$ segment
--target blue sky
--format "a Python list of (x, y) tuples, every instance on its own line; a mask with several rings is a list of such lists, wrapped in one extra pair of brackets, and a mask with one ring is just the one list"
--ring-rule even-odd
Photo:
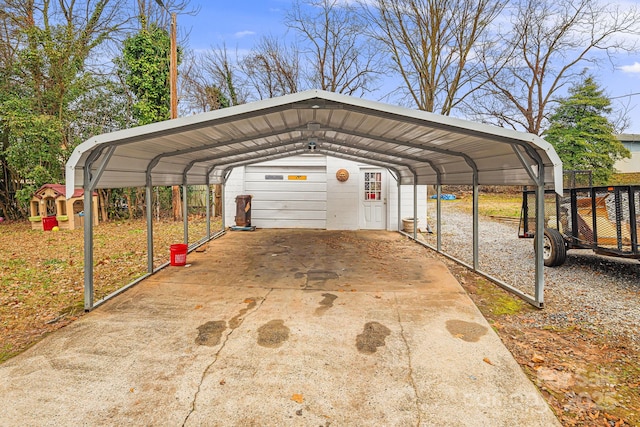
[[(191, 0), (191, 6), (201, 8), (197, 16), (179, 16), (178, 25), (181, 34), (189, 30), (189, 48), (196, 50), (206, 49), (224, 44), (231, 50), (249, 50), (260, 37), (271, 34), (282, 35), (286, 30), (283, 21), (285, 12), (290, 6), (291, 0), (249, 0), (221, 1)], [(600, 69), (592, 69), (591, 71), (610, 98), (622, 97), (613, 101), (616, 103), (623, 103), (631, 109), (629, 115), (633, 124), (624, 132), (640, 134), (640, 95), (628, 97), (623, 95), (640, 92), (640, 54), (620, 55), (615, 66), (607, 63)], [(375, 94), (370, 97), (375, 100)]]
[(179, 16), (178, 26), (184, 26), (184, 30), (190, 30), (189, 41), (191, 49), (205, 49), (225, 43), (230, 48), (250, 49), (257, 40), (264, 35), (271, 34), (282, 34), (287, 30), (283, 24), (284, 14), (291, 3), (287, 0), (255, 0), (215, 1), (209, 2), (203, 1), (192, 1), (190, 5), (201, 8), (197, 16)]

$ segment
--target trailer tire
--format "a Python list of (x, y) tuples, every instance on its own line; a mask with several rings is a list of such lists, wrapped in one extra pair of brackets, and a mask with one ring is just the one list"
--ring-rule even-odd
[[(543, 255), (544, 265), (548, 267), (554, 267), (562, 265), (566, 261), (567, 251), (565, 241), (561, 233), (555, 229), (547, 228), (544, 230), (543, 243)], [(536, 238), (534, 239), (534, 248), (537, 254)]]

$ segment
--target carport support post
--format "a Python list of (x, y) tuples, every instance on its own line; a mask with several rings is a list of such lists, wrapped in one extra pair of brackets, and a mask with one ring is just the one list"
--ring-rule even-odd
[[(537, 248), (543, 248), (544, 242), (544, 229), (545, 223), (544, 219), (545, 215), (544, 204), (544, 194), (545, 190), (544, 185), (544, 166), (540, 161), (539, 166), (538, 181), (536, 189), (536, 230), (534, 238)], [(542, 307), (544, 303), (544, 269), (543, 250), (538, 250), (535, 254), (535, 289), (534, 298), (539, 307)]]
[(147, 176), (146, 195), (146, 210), (147, 232), (147, 270), (149, 274), (153, 273), (153, 260), (154, 256), (153, 239), (153, 218), (152, 195), (152, 188), (150, 176)]
[(188, 207), (187, 202), (188, 204), (187, 185), (185, 184), (182, 185), (183, 195), (183, 215), (184, 237), (184, 244), (188, 244), (189, 239), (188, 236)]
[(417, 224), (418, 220), (417, 215), (417, 176), (414, 172), (413, 193), (413, 237), (416, 241), (417, 239)]
[(85, 220), (84, 229), (84, 307), (85, 311), (89, 311), (93, 308), (94, 302), (94, 276), (93, 237), (94, 213), (92, 200), (94, 191), (104, 170), (115, 150), (115, 146), (111, 146), (106, 149), (106, 153), (98, 165), (94, 174), (92, 174), (92, 170), (94, 163), (103, 153), (102, 149), (92, 151), (89, 155), (84, 166), (83, 175), (84, 203)]
[(206, 199), (205, 203), (206, 207), (206, 236), (208, 241), (211, 237), (211, 229), (210, 225), (211, 219), (211, 202), (210, 204), (211, 196), (211, 189), (209, 175), (207, 175), (206, 180)]
[(221, 207), (221, 230), (225, 230), (226, 227), (225, 222), (226, 210), (225, 193), (226, 181), (223, 181), (221, 185), (221, 195), (220, 199)]
[(93, 262), (93, 208), (92, 199), (93, 189), (91, 185), (91, 164), (89, 163), (84, 170), (84, 211), (85, 215), (84, 222), (84, 307), (85, 311), (93, 309), (94, 288), (93, 277), (94, 279)]
[(222, 222), (221, 220), (222, 227), (221, 231), (225, 231), (226, 225), (225, 219), (226, 215), (226, 183), (233, 169), (229, 169), (222, 172), (221, 187), (221, 201), (222, 207), (221, 211), (222, 215)]
[(436, 249), (437, 247), (437, 252), (441, 252), (441, 245), (442, 241), (441, 236), (442, 236), (441, 219), (441, 205), (442, 187), (439, 182), (436, 187), (437, 191), (437, 210), (436, 214), (437, 218), (437, 244)]
[(397, 208), (398, 218), (397, 227), (398, 231), (402, 230), (403, 229), (402, 225), (401, 210), (401, 188), (402, 190), (401, 183), (401, 179), (399, 178), (397, 182), (398, 192), (398, 199)]
[(478, 173), (476, 169), (473, 176), (473, 243), (473, 270), (476, 271), (479, 269), (479, 214), (478, 201), (479, 197), (478, 190)]

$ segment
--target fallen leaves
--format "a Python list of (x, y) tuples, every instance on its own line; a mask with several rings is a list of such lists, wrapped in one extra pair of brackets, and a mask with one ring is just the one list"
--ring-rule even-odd
[(304, 398), (302, 394), (293, 394), (291, 398), (291, 400), (296, 402), (297, 403), (301, 404), (304, 402)]
[(531, 359), (532, 362), (535, 363), (543, 363), (545, 362), (545, 358), (544, 357), (537, 354), (534, 354)]
[(494, 365), (492, 361), (487, 357), (483, 358), (483, 361), (488, 364), (490, 365)]
[[(4, 322), (0, 331), (0, 339), (7, 351), (0, 350), (0, 363), (35, 343), (47, 333), (65, 326), (83, 312), (83, 282), (84, 264), (83, 255), (84, 237), (83, 230), (62, 230), (54, 235), (40, 230), (32, 230), (29, 223), (12, 222), (3, 224), (1, 232), (3, 241), (16, 242), (11, 245), (0, 245), (0, 317)], [(98, 300), (145, 274), (147, 268), (146, 225), (145, 220), (131, 220), (123, 222), (101, 222), (94, 230), (94, 299)], [(169, 260), (169, 245), (183, 239), (183, 222), (154, 222), (154, 263), (156, 267)], [(205, 221), (189, 220), (190, 234), (196, 238), (204, 235), (206, 226)]]

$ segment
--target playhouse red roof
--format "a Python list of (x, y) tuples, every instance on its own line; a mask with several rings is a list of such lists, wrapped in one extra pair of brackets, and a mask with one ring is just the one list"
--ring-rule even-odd
[(36, 191), (35, 196), (39, 198), (39, 193), (43, 190), (48, 188), (54, 190), (57, 194), (66, 198), (74, 198), (83, 197), (84, 193), (84, 189), (76, 189), (71, 197), (67, 197), (66, 193), (66, 189), (65, 185), (61, 184), (45, 184)]

